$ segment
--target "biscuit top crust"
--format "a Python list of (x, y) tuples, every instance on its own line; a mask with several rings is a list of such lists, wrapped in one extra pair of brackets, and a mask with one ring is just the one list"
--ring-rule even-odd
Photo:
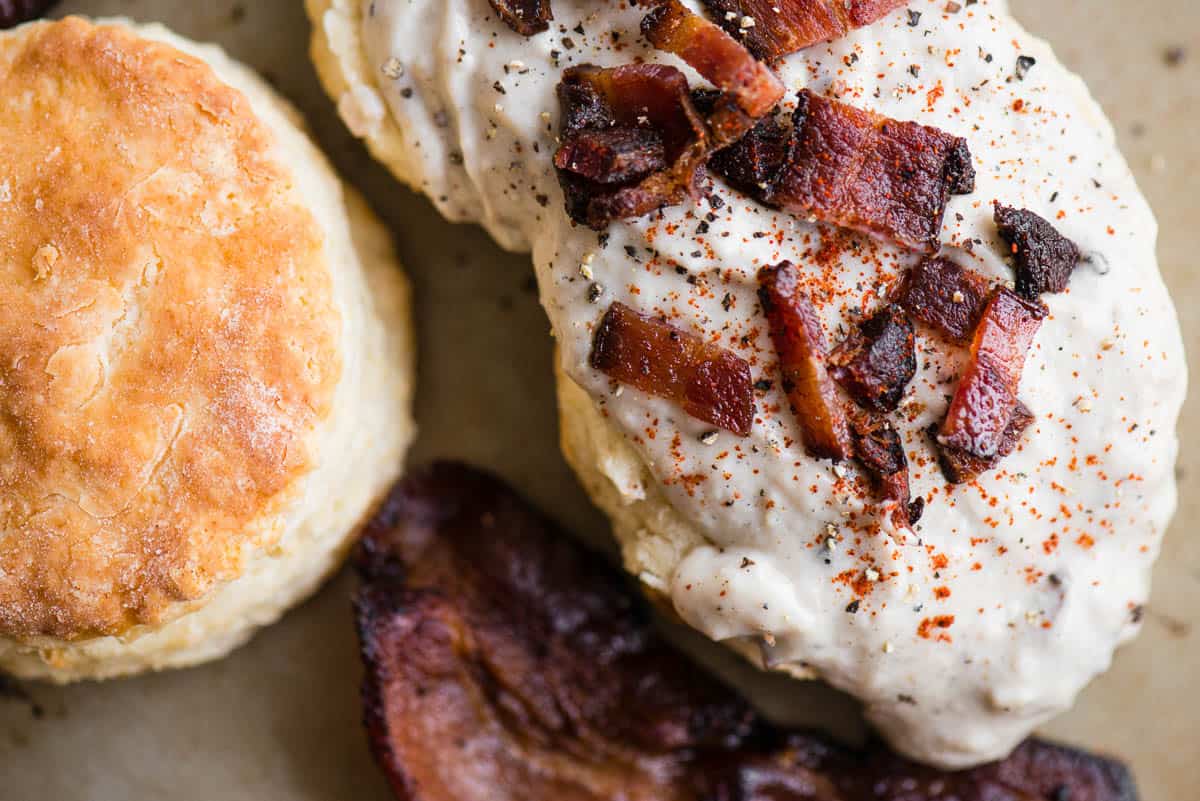
[(217, 584), (238, 577), (245, 552), (270, 546), (282, 530), (288, 504), (314, 463), (313, 433), (330, 411), (340, 370), (339, 322), (320, 226), (300, 201), (290, 174), (274, 156), (275, 141), (242, 94), (221, 82), (207, 64), (166, 45), (141, 38), (130, 30), (72, 19), (26, 26), (0, 37), (0, 636), (72, 639), (112, 634), (175, 617)]

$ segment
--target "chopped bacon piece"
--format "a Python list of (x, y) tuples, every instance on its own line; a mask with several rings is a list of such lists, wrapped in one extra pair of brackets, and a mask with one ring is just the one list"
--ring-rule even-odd
[(951, 340), (964, 344), (969, 341), (990, 296), (990, 287), (986, 278), (945, 258), (934, 257), (925, 260), (906, 274), (896, 299), (898, 303), (918, 320), (936, 329)]
[(773, 109), (783, 97), (785, 89), (779, 79), (741, 44), (707, 19), (692, 12), (676, 0), (654, 0), (656, 6), (643, 20), (641, 27), (644, 36), (657, 48), (677, 55), (723, 92), (708, 119), (715, 147), (720, 147), (735, 142), (754, 126), (755, 122)]
[(1058, 293), (1065, 290), (1081, 255), (1075, 243), (1063, 236), (1047, 221), (1031, 211), (1003, 206), (997, 202), (994, 212), (994, 220), (1004, 241), (1010, 246), (1016, 262), (1016, 292), (1034, 301), (1043, 293)]
[(790, 133), (773, 115), (765, 118), (735, 143), (713, 154), (709, 161), (710, 169), (720, 175), (733, 187), (752, 196), (760, 196), (779, 171), (787, 156)]
[(750, 368), (747, 362), (729, 351), (649, 315), (640, 314), (617, 301), (610, 306), (595, 334), (590, 360), (591, 366), (616, 380), (648, 393), (678, 402), (688, 414), (742, 436), (749, 435), (753, 423), (754, 405)]
[(514, 31), (527, 37), (546, 31), (553, 17), (550, 0), (489, 0), (491, 6), (508, 26)]
[(819, 319), (810, 299), (801, 287), (800, 272), (791, 262), (785, 261), (759, 272), (759, 297), (769, 323), (770, 334), (778, 356), (785, 390), (800, 427), (802, 441), (808, 453), (815, 458), (847, 459), (853, 455), (853, 445), (846, 417), (836, 386), (825, 368), (826, 343)]
[(398, 800), (405, 801), (878, 801), (883, 798), (928, 801), (1134, 801), (1137, 794), (1128, 771), (1117, 763), (1038, 740), (1028, 740), (1005, 761), (965, 771), (947, 772), (912, 764), (874, 741), (864, 751), (847, 748), (816, 732), (781, 728), (763, 719), (741, 698), (669, 646), (621, 576), (495, 478), (464, 466), (444, 463), (413, 472), (395, 486), (366, 530), (354, 563), (363, 580), (354, 602), (365, 675), (362, 698), (371, 748)]
[[(841, 38), (851, 30), (871, 24), (892, 11), (906, 4), (907, 0), (703, 0), (730, 33), (741, 38), (755, 55), (767, 61), (772, 61), (820, 42)], [(752, 25), (744, 26), (743, 20), (754, 20)]]
[(556, 167), (602, 184), (618, 184), (638, 180), (667, 166), (661, 136), (652, 129), (618, 127), (606, 129), (581, 131), (562, 146), (555, 155), (554, 162)]
[(974, 172), (966, 142), (939, 129), (910, 122), (900, 122), (802, 90), (793, 117), (793, 132), (786, 163), (761, 197), (762, 201), (800, 216), (812, 217), (930, 253), (937, 251), (943, 218), (950, 194), (973, 192)]
[(957, 388), (937, 439), (942, 445), (956, 448), (981, 459), (991, 459), (1001, 453), (1009, 426), (1018, 404), (1017, 393), (1027, 353), (1046, 313), (1045, 306), (1025, 299), (1005, 288), (998, 289), (989, 302), (977, 327), (971, 347), (971, 357)]
[(710, 148), (706, 126), (692, 104), (686, 79), (680, 71), (663, 64), (636, 64), (610, 68), (582, 65), (565, 70), (557, 92), (563, 109), (561, 143), (555, 161), (569, 216), (575, 221), (601, 231), (614, 219), (635, 218), (698, 193), (697, 183)]
[(936, 443), (937, 426), (933, 426), (932, 432), (938, 449), (939, 460), (943, 473), (948, 481), (955, 484), (970, 482), (982, 474), (992, 469), (1015, 449), (1026, 429), (1032, 424), (1035, 416), (1023, 402), (1018, 401), (1001, 437), (1000, 444), (995, 455), (987, 458), (978, 457), (960, 449), (949, 446)]
[(911, 499), (907, 458), (898, 433), (882, 416), (871, 414), (854, 414), (850, 417), (853, 432), (856, 458), (871, 475), (878, 486), (884, 500), (896, 504), (892, 519), (898, 529), (907, 529), (916, 524), (924, 512), (924, 498)]
[(915, 340), (913, 324), (897, 305), (889, 305), (859, 325), (829, 356), (829, 373), (862, 408), (882, 412), (895, 410), (916, 371)]

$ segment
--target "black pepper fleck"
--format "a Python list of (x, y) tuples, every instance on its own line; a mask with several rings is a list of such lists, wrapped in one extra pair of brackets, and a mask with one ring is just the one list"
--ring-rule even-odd
[(855, 599), (846, 606), (845, 610), (847, 613), (854, 614), (858, 612), (860, 607), (860, 601), (857, 599)]
[(908, 12), (908, 23), (910, 27), (915, 27), (919, 25), (922, 15), (920, 11), (909, 9)]
[(1017, 57), (1014, 75), (1017, 80), (1023, 81), (1029, 72), (1036, 63), (1036, 59), (1030, 56), (1025, 55), (1021, 55)]

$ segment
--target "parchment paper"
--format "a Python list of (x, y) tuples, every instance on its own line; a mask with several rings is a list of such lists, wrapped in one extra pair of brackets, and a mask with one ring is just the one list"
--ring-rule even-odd
[[(381, 801), (390, 797), (366, 751), (357, 698), (359, 666), (349, 615), (350, 578), (344, 575), (228, 660), (200, 668), (102, 684), (25, 687), (28, 699), (0, 696), (0, 798), (4, 801)], [(346, 176), (362, 189), (391, 226), (415, 286), (421, 351), (417, 412), (421, 431), (411, 462), (452, 456), (498, 470), (580, 535), (596, 543), (606, 543), (606, 523), (590, 506), (558, 454), (551, 376), (551, 345), (526, 258), (502, 253), (475, 227), (449, 225), (422, 199), (398, 185), (348, 136), (318, 84), (307, 57), (308, 25), (298, 0), (74, 0), (59, 11), (160, 20), (191, 38), (216, 41), (262, 72), (305, 112), (320, 142)], [(1031, 29), (1051, 39), (1063, 60), (1083, 74), (1109, 113), (1162, 225), (1160, 260), (1176, 297), (1189, 345), (1200, 336), (1200, 279), (1196, 278), (1200, 199), (1194, 192), (1200, 170), (1200, 8), (1193, 0), (1059, 0), (1015, 0), (1016, 11)], [(1155, 594), (1142, 638), (1119, 654), (1115, 668), (1086, 691), (1076, 709), (1047, 727), (1047, 734), (1121, 756), (1134, 765), (1146, 801), (1196, 801), (1200, 792), (1200, 540), (1193, 528), (1200, 514), (1200, 458), (1189, 446), (1198, 434), (1200, 393), (1194, 393), (1182, 423), (1181, 508), (1159, 567)], [(755, 682), (755, 698), (778, 709), (787, 695), (792, 716), (815, 719), (851, 737), (859, 726), (853, 704), (821, 688), (761, 676)], [(720, 672), (745, 678), (755, 674), (715, 647), (678, 634)], [(1182, 62), (1169, 67), (1167, 53), (1184, 47)]]

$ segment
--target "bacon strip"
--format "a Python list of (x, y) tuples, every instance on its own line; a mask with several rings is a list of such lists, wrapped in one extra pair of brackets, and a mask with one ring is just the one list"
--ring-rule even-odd
[(820, 42), (841, 38), (854, 29), (873, 23), (892, 11), (905, 5), (908, 0), (703, 0), (729, 34), (740, 37), (756, 56), (767, 61), (772, 61)]
[(1004, 206), (997, 203), (994, 210), (994, 220), (1001, 236), (1011, 249), (1016, 261), (1016, 290), (1024, 297), (1035, 301), (1042, 293), (1058, 293), (1065, 290), (1081, 257), (1079, 250), (1075, 243), (1063, 236), (1047, 221), (1031, 211)]
[(371, 748), (399, 801), (879, 801), (883, 798), (931, 801), (1136, 801), (1130, 774), (1117, 763), (1036, 740), (1026, 741), (1006, 761), (952, 774), (912, 764), (873, 742), (866, 751), (850, 750), (810, 731), (781, 729), (762, 719), (739, 697), (664, 643), (620, 576), (494, 478), (462, 465), (442, 464), (414, 472), (397, 484), (367, 528), (354, 562), (363, 580), (354, 605), (366, 672), (362, 696)]
[(597, 329), (590, 358), (591, 366), (616, 380), (648, 393), (679, 403), (688, 414), (741, 436), (749, 435), (753, 423), (754, 407), (750, 368), (747, 362), (728, 351), (654, 317), (638, 313), (617, 301), (611, 305)]
[(574, 221), (602, 231), (612, 220), (638, 217), (698, 193), (697, 182), (711, 147), (706, 125), (693, 106), (684, 74), (670, 66), (654, 64), (634, 64), (611, 68), (582, 65), (565, 70), (557, 92), (563, 110), (559, 149), (555, 155), (555, 164), (566, 201), (567, 212)]
[(950, 194), (973, 192), (974, 172), (965, 140), (928, 126), (894, 120), (802, 90), (793, 117), (793, 134), (786, 163), (763, 195), (762, 201), (800, 216), (811, 217), (930, 253), (936, 252), (943, 218)]
[(862, 408), (880, 412), (892, 411), (897, 408), (906, 387), (916, 373), (914, 326), (898, 306), (889, 305), (859, 325), (829, 356), (829, 373)]
[(784, 96), (785, 88), (778, 78), (763, 64), (754, 58), (745, 47), (707, 19), (693, 13), (676, 0), (653, 0), (655, 7), (643, 20), (641, 26), (643, 35), (657, 48), (677, 55), (723, 92), (708, 120), (715, 148), (737, 141), (752, 128), (757, 120), (772, 110)]
[(963, 374), (940, 430), (938, 443), (963, 451), (968, 455), (987, 460), (997, 457), (1005, 446), (1007, 433), (1018, 403), (1017, 393), (1027, 353), (1046, 313), (1045, 307), (1025, 299), (1004, 287), (994, 293), (985, 310), (975, 333), (971, 348), (971, 359)]
[(962, 267), (949, 259), (934, 257), (925, 260), (907, 273), (895, 301), (921, 322), (934, 328), (953, 341), (963, 344), (968, 343), (990, 297), (989, 283), (982, 275)]
[(940, 466), (947, 480), (953, 484), (967, 483), (992, 469), (1015, 449), (1025, 431), (1034, 421), (1033, 412), (1022, 402), (1018, 401), (1003, 432), (996, 454), (988, 458), (979, 457), (957, 448), (937, 443), (937, 425), (933, 425), (932, 432), (938, 452)]
[(759, 272), (759, 298), (769, 323), (770, 334), (778, 356), (785, 390), (800, 428), (802, 441), (807, 452), (815, 458), (848, 459), (854, 452), (850, 431), (837, 389), (825, 366), (826, 343), (819, 319), (808, 295), (803, 291), (800, 272), (789, 260)]
[(546, 31), (553, 17), (550, 0), (488, 0), (491, 6), (505, 23), (514, 31), (527, 37)]
[(908, 460), (898, 433), (883, 417), (873, 414), (856, 414), (851, 416), (856, 458), (870, 474), (880, 489), (883, 500), (894, 504), (893, 521), (898, 529), (909, 529), (918, 522), (923, 513), (925, 502), (923, 497), (911, 498), (908, 468)]

